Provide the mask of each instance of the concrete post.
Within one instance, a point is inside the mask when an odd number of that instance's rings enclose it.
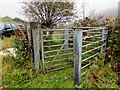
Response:
[[[77,30],[79,29],[75,30],[74,35],[74,85],[79,85],[80,84],[80,80],[81,68],[82,54],[82,34],[83,36],[82,30]]]
[[[31,33],[32,35],[31,37],[32,43],[33,48],[32,46],[33,50],[32,48],[33,51],[33,58],[36,70],[37,69],[39,69],[40,58],[39,47],[39,29],[38,31],[37,26],[35,22],[30,22]]]

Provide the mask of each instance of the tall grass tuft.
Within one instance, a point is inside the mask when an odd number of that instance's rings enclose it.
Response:
[[[79,87],[82,88],[118,88],[118,86],[116,82],[117,82],[117,80],[118,76],[113,72],[110,66],[110,64],[104,64],[105,60],[104,62],[104,59],[101,59],[101,54],[103,53],[99,54],[99,56],[95,58],[94,62],[90,67],[90,68],[87,73],[85,77],[85,79]]]

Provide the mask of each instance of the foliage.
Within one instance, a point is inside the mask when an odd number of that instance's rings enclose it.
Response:
[[[108,43],[108,47],[110,47],[108,50],[108,54],[107,52],[108,58],[106,58],[110,61],[115,62],[113,63],[118,63],[120,59],[119,54],[120,56],[120,26],[117,22],[116,24],[112,26],[108,26],[109,30]]]
[[[119,57],[120,53],[120,23],[119,25],[120,21],[120,20],[117,20],[116,23],[111,25],[111,23],[108,27],[109,29],[108,40],[108,44],[107,48],[108,46],[106,57],[105,63],[107,63],[111,62],[110,66],[113,71],[119,76],[119,74],[120,68],[119,70],[120,64],[120,55]],[[118,76],[117,84],[120,85],[120,80]]]
[[[69,21],[73,18],[74,14],[74,3],[72,2],[56,2],[58,1],[54,2],[45,2],[45,0],[42,2],[43,1],[37,2],[33,0],[30,2],[23,2],[24,6],[23,7],[24,13],[25,15],[33,20],[37,21],[41,23],[41,27],[47,27],[52,28],[54,26],[59,24],[59,25]]]
[[[82,21],[82,19],[77,20],[79,21],[74,22],[74,25],[78,27],[93,27],[97,26],[95,27],[101,26],[105,26],[105,23],[102,15],[99,15],[99,16],[95,18],[95,17],[93,18],[89,17],[85,17]]]
[[[15,40],[13,41],[15,41],[13,46],[15,50],[16,58],[18,60],[18,64],[21,66],[22,66],[26,65],[26,61],[31,61],[31,46],[29,45],[29,41],[27,36],[28,36],[26,33],[25,34],[26,30],[19,36],[15,37]]]

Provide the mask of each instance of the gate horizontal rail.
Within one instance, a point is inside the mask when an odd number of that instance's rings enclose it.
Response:
[[[82,55],[83,55],[90,52],[100,48],[104,46],[106,46],[106,44],[103,45],[98,47],[97,47],[88,51],[82,53]]]
[[[93,36],[83,37],[83,39],[93,38],[94,37],[98,36],[102,36],[102,34],[100,34]]]
[[[50,68],[63,65],[69,64],[73,64],[70,62],[68,63],[64,63],[55,65],[48,67],[44,67],[47,68],[45,69]]]
[[[81,62],[84,62],[98,55],[98,53],[95,54],[87,58],[82,60]]]
[[[73,29],[43,29],[43,31],[73,31]]]
[[[65,54],[62,54],[56,56],[61,56],[72,54],[75,54],[73,53],[69,53]],[[49,58],[54,57],[57,55],[52,55],[54,56],[43,57],[45,58]]]
[[[62,59],[50,61],[45,62],[45,63],[49,63],[54,62],[63,61],[69,59],[74,59],[72,58],[64,58],[66,59]]]
[[[46,73],[55,71],[62,70],[64,69],[73,67],[73,65],[69,66],[61,68],[51,70],[47,71],[46,72]]]
[[[98,40],[100,41],[92,42],[90,43],[82,46],[82,47],[86,47],[93,44],[101,42],[103,40]]]
[[[58,41],[62,41],[67,39],[60,39],[58,40],[46,40],[42,42],[47,42]],[[69,41],[72,40],[74,39],[69,39]]]
[[[51,51],[45,51],[44,53],[52,52],[56,52],[60,50],[53,50]],[[68,48],[68,50],[73,50],[75,48]],[[61,51],[64,51],[64,49],[61,49]]]

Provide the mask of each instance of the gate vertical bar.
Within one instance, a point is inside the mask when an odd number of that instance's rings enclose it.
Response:
[[[2,69],[3,69],[2,66],[2,56],[0,56],[1,60],[0,61],[0,88],[2,89],[3,84],[2,86],[2,79],[3,81],[2,76],[2,72],[3,74]]]
[[[108,29],[107,28],[103,28],[102,33],[102,45],[107,44],[106,38],[107,40]],[[106,45],[104,46],[102,46],[101,51],[105,51],[106,49]]]
[[[103,52],[104,58],[105,60],[106,54],[107,42],[108,29],[105,27],[104,29],[103,27],[102,34],[102,45],[105,45],[101,47],[101,51]]]
[[[30,26],[32,37],[31,35],[32,43],[33,48],[32,46],[33,50],[32,48],[33,52],[33,61],[34,59],[35,68],[39,70],[40,57],[39,50],[39,29],[38,31],[37,26],[35,22],[30,22]]]
[[[40,30],[41,36],[41,48],[42,60],[42,71],[44,71],[44,48],[43,37],[43,33],[42,29]]]
[[[118,20],[120,20],[120,0],[118,3]]]
[[[64,28],[66,29],[64,32],[64,38],[66,41],[64,48],[64,52],[67,54],[68,52],[68,41],[69,33],[67,29],[68,28]],[[69,55],[65,55],[66,58],[68,58],[68,56]]]
[[[120,0],[118,3],[118,23],[120,29]]]
[[[82,34],[83,36],[82,30],[80,30],[76,29],[74,33],[74,85],[79,85],[80,84],[80,80],[81,68],[82,54]]]

